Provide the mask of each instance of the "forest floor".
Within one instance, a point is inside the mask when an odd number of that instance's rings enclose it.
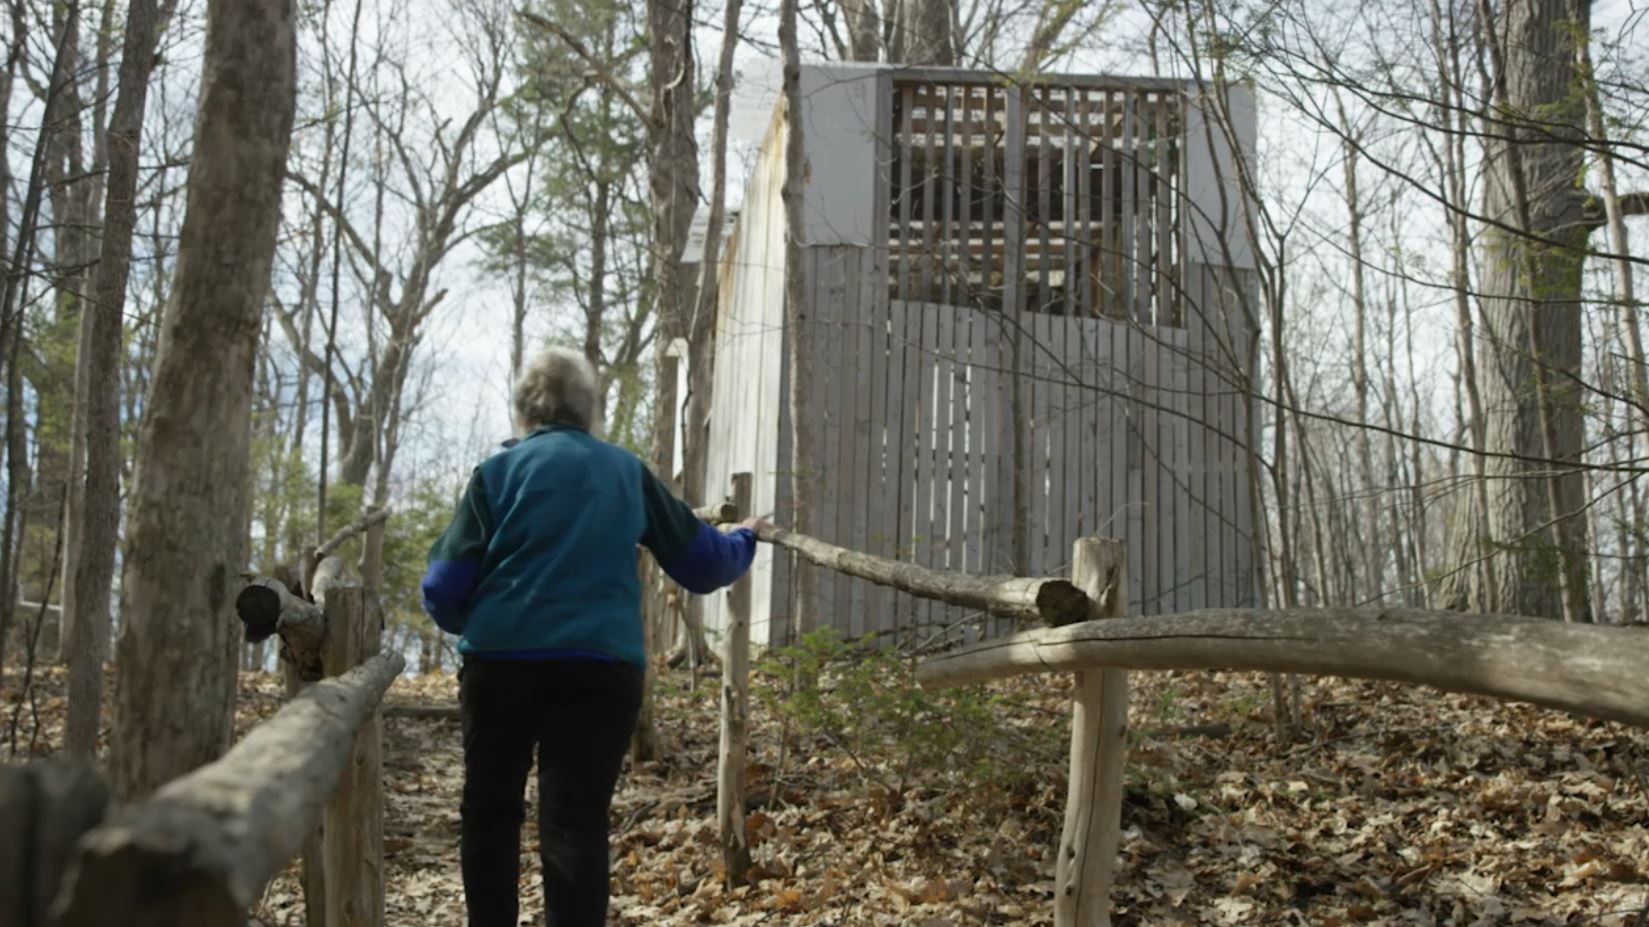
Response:
[[[1312,734],[1280,750],[1270,725],[1268,680],[1253,674],[1136,673],[1115,922],[1119,925],[1268,924],[1649,925],[1649,738],[1641,731],[1531,707],[1387,684],[1306,679],[1303,698]],[[1064,802],[1065,678],[1046,676],[993,687],[984,700],[993,718],[923,716],[897,740],[880,741],[797,719],[784,723],[764,700],[752,706],[750,832],[757,868],[754,886],[722,889],[715,820],[716,717],[713,678],[690,690],[680,671],[658,681],[659,760],[627,768],[614,807],[613,924],[911,925],[917,927],[1050,924],[1054,854]],[[386,720],[388,924],[438,927],[464,923],[457,848],[460,741],[456,721],[394,717]],[[8,673],[0,702],[0,748],[41,755],[54,751],[62,727],[64,678],[49,669],[36,675],[33,706],[18,700],[20,673]],[[254,913],[264,925],[301,925],[295,866],[271,885]],[[238,723],[242,731],[281,704],[277,676],[243,675]],[[402,678],[389,695],[394,703],[450,704],[456,695],[453,677]],[[531,819],[523,837],[523,923],[543,923]],[[873,716],[888,703],[844,704]],[[950,732],[934,748],[929,724]]]

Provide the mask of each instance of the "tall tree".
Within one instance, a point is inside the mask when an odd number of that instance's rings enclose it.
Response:
[[[1482,320],[1477,388],[1484,406],[1486,461],[1489,551],[1480,550],[1467,532],[1458,532],[1451,559],[1463,565],[1482,555],[1494,559],[1492,584],[1470,568],[1458,570],[1443,599],[1452,606],[1590,621],[1585,516],[1585,482],[1579,467],[1584,437],[1582,374],[1582,266],[1591,233],[1602,221],[1589,207],[1590,194],[1575,184],[1584,163],[1585,94],[1578,91],[1575,43],[1590,41],[1590,4],[1584,0],[1506,0],[1496,12],[1479,0],[1479,25],[1485,61],[1479,66],[1492,103],[1484,116],[1483,212],[1487,225],[1481,237]],[[1464,524],[1477,519],[1470,496]]]
[[[109,600],[115,562],[119,516],[120,438],[119,380],[122,357],[122,320],[135,225],[139,141],[149,82],[162,25],[176,2],[169,0],[164,14],[155,0],[133,0],[127,13],[117,95],[107,135],[108,163],[102,242],[89,303],[82,310],[85,381],[86,473],[79,529],[79,554],[71,583],[76,595],[65,598],[64,628],[78,628],[78,634],[68,635],[70,674],[65,748],[88,757],[95,752],[99,726],[104,662],[107,656],[110,630]]]
[[[198,117],[174,289],[163,319],[152,387],[143,415],[132,498],[118,664],[112,768],[117,789],[132,798],[220,755],[232,735],[234,689],[240,632],[228,609],[247,558],[246,520],[253,362],[280,219],[281,188],[295,110],[295,6],[288,0],[209,0]]]

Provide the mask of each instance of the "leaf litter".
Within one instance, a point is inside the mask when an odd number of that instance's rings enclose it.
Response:
[[[1529,706],[1385,683],[1318,679],[1306,681],[1307,738],[1280,749],[1272,736],[1265,677],[1255,673],[1133,673],[1131,731],[1112,922],[1118,925],[1596,925],[1633,927],[1649,919],[1649,742],[1640,730]],[[827,737],[798,737],[780,750],[784,724],[752,699],[747,830],[754,863],[751,885],[724,888],[715,819],[717,719],[714,682],[688,689],[680,673],[662,677],[655,689],[660,756],[626,768],[613,808],[613,925],[1051,925],[1055,848],[1062,819],[1066,774],[1061,754],[1026,750],[1025,787],[1002,794],[956,786],[956,777],[917,770],[894,801]],[[465,923],[457,850],[461,752],[457,721],[393,716],[385,720],[387,923],[440,927]],[[21,701],[17,760],[55,752],[61,740],[66,679],[59,668],[38,669],[32,710],[10,673],[0,703],[7,724]],[[997,683],[1004,729],[1066,729],[1069,679],[1051,675]],[[299,927],[304,921],[295,863],[271,884],[253,913],[260,924]],[[242,674],[236,736],[278,709],[284,696],[278,675]],[[522,924],[543,923],[535,838],[535,788],[531,785],[522,845]],[[389,693],[393,703],[452,704],[457,694],[452,675],[404,676]],[[1225,736],[1176,735],[1176,728],[1207,728],[1212,721],[1230,728]]]

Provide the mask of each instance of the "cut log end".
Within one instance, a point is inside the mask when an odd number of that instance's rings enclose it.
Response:
[[[725,524],[731,524],[739,520],[739,511],[736,505],[730,502],[723,502],[702,507],[695,510],[694,514],[702,520],[714,525]]]
[[[1052,580],[1042,584],[1036,594],[1036,609],[1049,627],[1059,627],[1084,621],[1090,619],[1095,603],[1083,591],[1067,580]]]
[[[237,614],[244,627],[245,640],[249,643],[257,643],[267,639],[277,632],[282,606],[282,598],[276,590],[264,585],[250,585],[243,588],[236,597],[235,606]]]

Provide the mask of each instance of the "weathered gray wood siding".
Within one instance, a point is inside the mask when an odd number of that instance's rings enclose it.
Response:
[[[975,72],[831,66],[804,70],[809,168],[804,256],[809,304],[806,331],[783,333],[782,120],[776,119],[757,165],[724,267],[708,478],[711,495],[725,492],[734,471],[755,472],[757,509],[784,517],[791,487],[783,335],[805,337],[815,376],[806,389],[816,444],[802,456],[819,486],[815,531],[827,541],[940,569],[1065,574],[1074,539],[1095,533],[1126,539],[1135,614],[1252,604],[1255,594],[1243,383],[1252,366],[1245,310],[1235,294],[1252,286],[1252,259],[1236,196],[1227,133],[1209,121],[1190,87],[1170,82],[1072,77],[1020,89]],[[829,573],[818,584],[816,615],[848,637],[883,632],[922,642],[1002,633],[1001,624]],[[758,645],[789,640],[789,566],[762,551],[751,625]],[[1238,143],[1252,152],[1252,102],[1240,93],[1232,107]],[[720,620],[719,601],[706,611],[712,629]]]

